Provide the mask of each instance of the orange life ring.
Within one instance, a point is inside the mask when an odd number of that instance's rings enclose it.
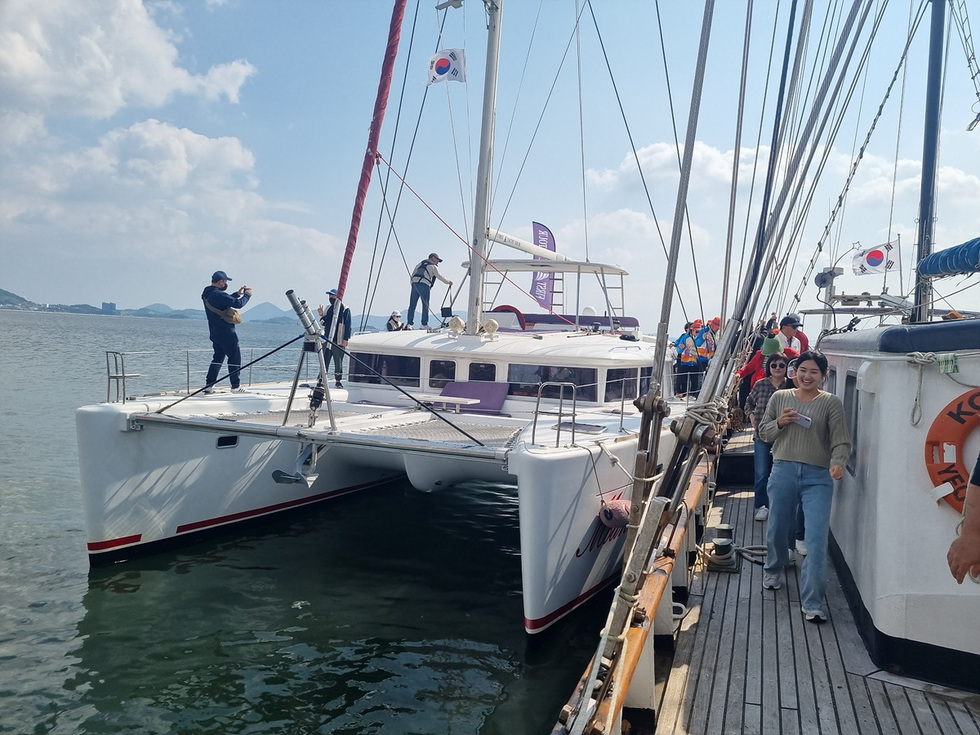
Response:
[[[963,461],[963,452],[966,439],[972,431],[980,425],[980,388],[976,388],[957,397],[943,408],[932,422],[928,432],[925,444],[925,461],[928,474],[936,486],[949,482],[954,489],[952,493],[945,496],[945,500],[961,514],[970,477],[970,473]],[[949,462],[945,457],[952,452]]]

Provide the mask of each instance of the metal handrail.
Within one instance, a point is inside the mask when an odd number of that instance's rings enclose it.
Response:
[[[128,397],[126,381],[138,378],[147,378],[147,374],[126,372],[126,359],[136,356],[163,356],[170,353],[154,351],[126,351],[106,350],[107,390],[106,403],[126,403]],[[198,353],[210,354],[212,350],[205,348],[185,350],[185,388],[179,392],[191,393],[196,389],[192,387],[192,377],[205,374],[207,369],[192,369],[192,355],[199,357]],[[242,347],[243,364],[247,365],[255,361],[255,352],[265,349],[254,347]],[[241,371],[242,383],[249,386],[253,385],[253,369],[250,365]],[[294,371],[295,365],[264,365],[265,370],[273,370]],[[155,363],[150,362],[149,374],[154,373]],[[308,369],[304,379],[312,379]],[[166,368],[162,360],[158,367]],[[169,389],[173,388],[172,382]]]
[[[562,426],[564,415],[565,387],[570,388],[572,396],[571,423],[571,444],[575,444],[575,432],[577,409],[577,388],[576,383],[550,381],[539,384],[537,397],[532,425],[532,431],[531,444],[536,443],[536,428],[539,415],[556,415],[558,419],[556,426],[556,436],[555,449],[560,446]],[[559,390],[557,411],[540,408],[540,403],[544,389],[550,386],[557,386]]]
[[[127,353],[106,350],[107,379],[107,393],[106,402],[119,402],[121,389],[121,403],[126,403],[126,378],[139,378],[139,373],[127,374],[125,370],[125,354],[153,354],[151,353]],[[111,391],[114,383],[115,389],[115,401],[111,397]]]

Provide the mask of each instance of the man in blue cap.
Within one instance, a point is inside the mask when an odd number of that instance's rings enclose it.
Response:
[[[223,270],[213,272],[211,285],[205,288],[202,295],[209,326],[210,338],[213,345],[214,353],[207,375],[205,393],[213,393],[215,383],[224,360],[228,360],[229,377],[232,391],[241,393],[246,391],[240,387],[241,354],[235,324],[240,322],[240,317],[235,310],[240,309],[247,304],[252,294],[251,287],[243,286],[233,295],[227,293],[228,283],[232,280]]]
[[[318,306],[318,313],[324,329],[324,337],[327,341],[324,346],[325,350],[324,359],[328,364],[332,354],[335,373],[335,388],[344,388],[341,381],[344,350],[334,348],[336,344],[346,349],[351,331],[351,312],[340,302],[340,309],[335,325],[334,320],[334,309],[338,300],[338,289],[330,289],[327,293],[330,305],[325,311],[322,305]]]

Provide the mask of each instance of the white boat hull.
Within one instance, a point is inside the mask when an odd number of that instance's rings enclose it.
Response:
[[[469,431],[490,431],[514,438],[484,447],[457,436],[453,441],[406,439],[402,436],[428,418],[424,412],[333,403],[338,416],[336,431],[329,431],[325,409],[316,428],[255,421],[250,417],[285,409],[284,390],[258,388],[250,394],[191,398],[163,415],[154,413],[173,398],[145,398],[132,402],[82,407],[76,414],[81,476],[88,535],[88,550],[93,564],[107,563],[148,553],[204,532],[358,491],[405,476],[420,490],[440,490],[469,479],[514,483],[518,488],[525,628],[532,634],[543,630],[619,578],[626,529],[609,529],[598,520],[602,502],[628,497],[636,446],[635,435],[620,425],[638,427],[639,417],[597,412],[577,418],[599,433],[578,435],[572,447],[567,429],[555,448],[555,421],[539,421],[535,430],[525,418],[465,416]],[[297,460],[312,444],[318,448],[315,467]]]
[[[926,470],[926,437],[934,420],[949,402],[980,383],[980,353],[964,353],[962,348],[978,346],[953,335],[949,350],[960,352],[958,373],[952,377],[940,373],[936,363],[923,366],[920,390],[918,366],[905,359],[902,353],[878,351],[876,343],[882,332],[839,336],[822,343],[836,377],[836,394],[841,397],[851,418],[856,452],[834,497],[831,546],[837,560],[840,575],[871,655],[882,668],[956,686],[976,689],[980,681],[980,584],[956,584],[946,564],[946,552],[955,535],[960,515],[948,502],[936,499],[935,482]],[[980,450],[980,431],[957,450],[969,473]],[[946,325],[923,325],[944,339]],[[942,341],[930,349],[940,352]]]

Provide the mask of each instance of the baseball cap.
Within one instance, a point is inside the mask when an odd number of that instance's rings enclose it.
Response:
[[[391,313],[392,318],[393,317],[397,317],[400,318],[401,316],[401,312],[397,310],[396,310]]]
[[[442,262],[442,260],[435,252],[429,254],[429,259],[435,258],[437,262]]]
[[[784,326],[792,326],[795,328],[799,328],[801,324],[797,315],[793,314],[789,314],[781,319],[779,323],[780,328]]]
[[[222,280],[230,281],[232,280],[224,271],[218,270],[213,273],[212,278],[212,283]]]
[[[327,291],[326,294],[329,295],[337,296],[339,291],[335,288],[334,288]]]

